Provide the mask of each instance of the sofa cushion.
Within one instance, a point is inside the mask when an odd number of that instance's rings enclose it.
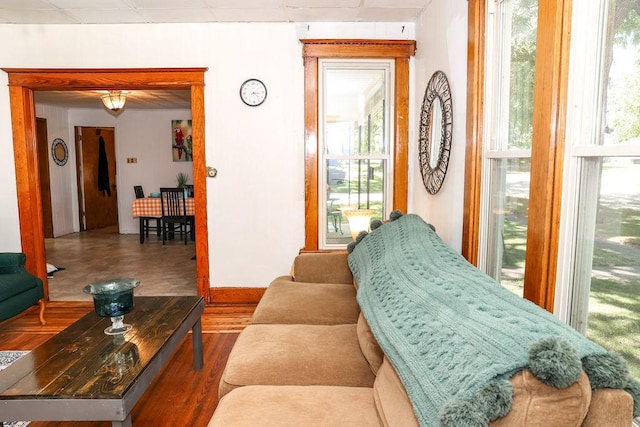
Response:
[[[578,380],[573,384],[563,389],[556,388],[545,384],[536,378],[529,370],[525,369],[512,376],[510,380],[513,386],[513,401],[510,412],[505,416],[490,423],[490,427],[504,427],[517,425],[538,426],[581,426],[588,410],[591,399],[591,387],[586,375],[583,371]]]
[[[231,426],[237,427],[278,426],[286,427],[313,426],[333,427],[342,426],[381,426],[374,403],[371,388],[357,387],[314,386],[248,386],[234,390],[222,398],[210,422],[208,427]]]
[[[293,272],[294,281],[318,283],[340,283],[352,285],[353,281],[353,277],[347,261],[347,252],[333,252],[329,253],[307,253],[299,255],[294,259]]]
[[[0,274],[0,301],[3,301],[30,290],[37,288],[40,284],[39,279],[25,271],[20,273],[4,274]]]
[[[358,318],[357,327],[357,335],[361,350],[364,356],[367,360],[374,375],[377,375],[379,369],[383,361],[384,354],[374,337],[364,316],[361,313]]]
[[[277,279],[272,282],[265,292],[254,312],[253,319],[253,324],[315,324],[319,325],[348,324],[356,323],[360,312],[356,299],[356,292],[354,286],[347,286],[343,284],[296,282],[284,279]]]
[[[219,385],[219,397],[223,396],[234,388],[249,385],[329,385],[363,387],[373,386],[374,376],[360,349],[357,337],[355,324],[350,325],[250,325],[241,332],[230,354]]]
[[[415,416],[411,402],[401,381],[388,359],[385,357],[376,377],[373,389],[374,399],[378,413],[384,427],[415,427],[419,426],[418,422]]]

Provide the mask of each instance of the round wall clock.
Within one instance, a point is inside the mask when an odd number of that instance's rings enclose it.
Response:
[[[450,88],[445,74],[441,71],[436,71],[428,82],[424,96],[421,110],[419,134],[419,161],[421,174],[425,187],[430,194],[436,194],[441,188],[446,175],[450,154],[452,135],[452,105]]]
[[[59,138],[55,138],[52,143],[51,152],[53,159],[56,164],[60,166],[64,166],[67,162],[68,158],[68,149],[66,144],[63,139]]]
[[[261,105],[265,101],[267,94],[267,90],[265,84],[261,81],[257,79],[252,78],[245,81],[241,86],[239,91],[241,100],[247,105],[254,107]]]

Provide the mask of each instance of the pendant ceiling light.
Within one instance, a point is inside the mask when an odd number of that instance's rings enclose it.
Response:
[[[121,91],[117,90],[111,90],[106,94],[101,96],[102,101],[106,108],[115,111],[119,111],[124,105],[126,101],[126,92]]]

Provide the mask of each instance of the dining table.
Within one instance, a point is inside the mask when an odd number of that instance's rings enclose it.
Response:
[[[135,198],[132,204],[132,216],[135,218],[139,218],[140,236],[140,243],[144,243],[145,236],[143,231],[144,218],[157,218],[158,220],[162,218],[162,206],[160,197],[146,197],[144,198]],[[191,240],[194,240],[194,235],[195,201],[193,197],[189,197],[185,199],[186,215],[189,217],[191,230]]]

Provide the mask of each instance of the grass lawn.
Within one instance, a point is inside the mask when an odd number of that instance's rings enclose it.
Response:
[[[587,336],[604,347],[622,354],[629,364],[631,374],[640,379],[640,211],[640,207],[627,203],[607,203],[603,200],[598,210],[593,254]],[[526,245],[526,219],[517,215],[506,215],[504,223],[504,243],[503,268],[513,271],[524,270]],[[523,280],[515,277],[502,277],[502,283],[515,293],[522,295]]]

